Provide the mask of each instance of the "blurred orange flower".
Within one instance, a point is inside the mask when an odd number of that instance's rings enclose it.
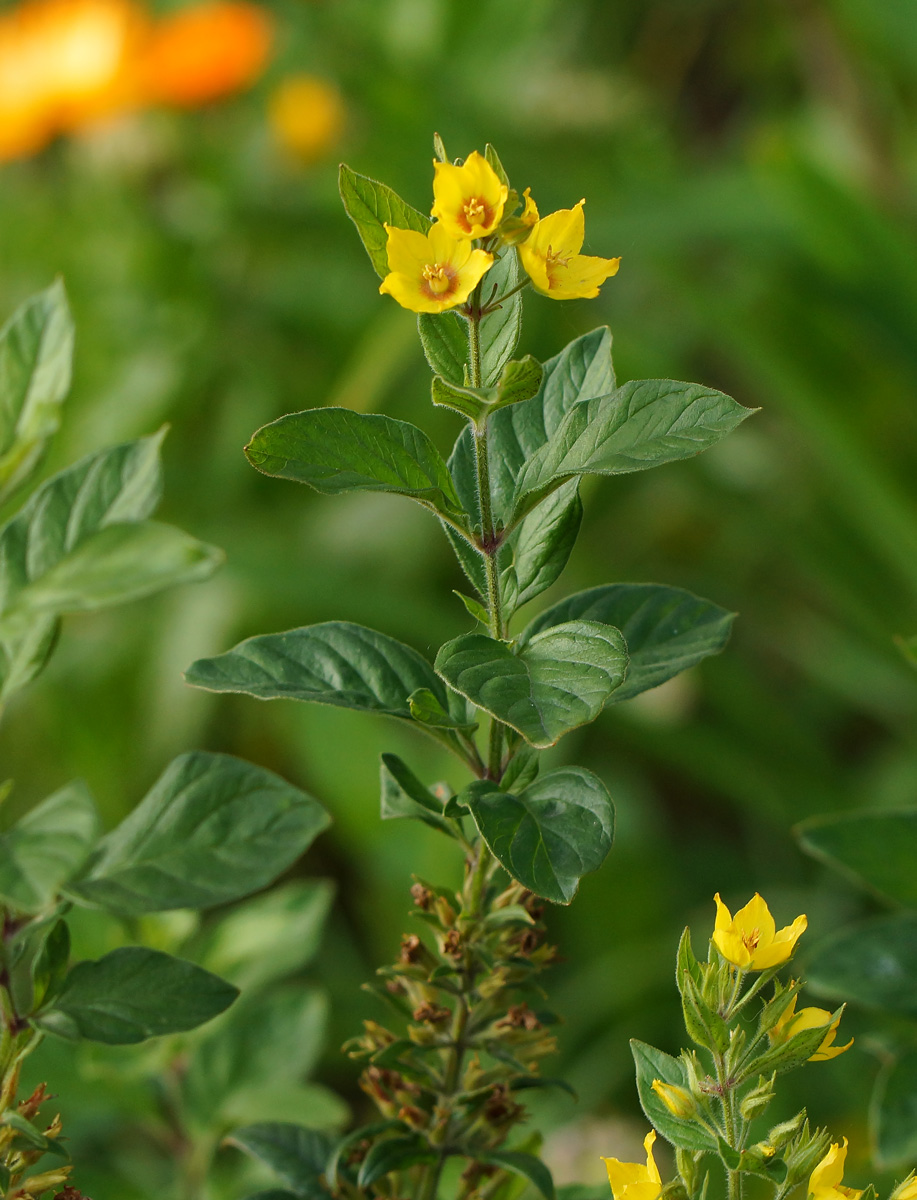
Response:
[[[155,23],[137,0],[25,0],[0,16],[0,161],[35,153],[54,137],[131,108],[162,102],[193,107],[222,97],[251,84],[265,67],[270,50],[271,25],[262,8],[245,0],[214,0],[197,4]]]
[[[344,126],[344,107],[338,90],[331,84],[317,77],[306,74],[296,74],[284,78],[271,93],[268,110],[270,124],[275,137],[284,148],[303,161],[310,162],[320,157],[337,142]]]

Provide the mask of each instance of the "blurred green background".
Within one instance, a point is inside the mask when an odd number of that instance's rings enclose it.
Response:
[[[914,803],[917,793],[917,677],[892,640],[917,631],[917,9],[912,0],[487,0],[277,0],[277,52],[252,92],[195,113],[142,112],[0,167],[0,299],[3,312],[63,273],[77,318],[76,382],[49,470],[93,448],[169,424],[163,517],[226,549],[227,567],[210,583],[69,625],[50,672],[9,711],[0,739],[4,775],[17,779],[16,804],[32,803],[76,775],[87,779],[112,823],[135,804],[171,756],[195,746],[234,753],[283,773],[327,804],[336,823],[310,853],[301,873],[336,880],[338,897],[311,978],[334,996],[321,1078],[365,1114],[353,1067],[336,1049],[375,1009],[357,987],[408,932],[409,877],[458,878],[453,852],[428,829],[378,821],[378,753],[394,749],[430,777],[459,778],[435,748],[396,726],[335,710],[203,695],[182,685],[181,669],[250,635],[338,617],[384,629],[428,653],[469,625],[450,589],[464,585],[436,522],[404,501],[363,495],[334,500],[255,474],[240,452],[254,428],[289,411],[336,402],[421,423],[445,450],[458,431],[455,415],[433,409],[412,316],[377,294],[377,281],[336,195],[337,160],[387,182],[420,209],[429,205],[433,130],[456,156],[493,141],[516,187],[531,186],[543,214],[587,197],[587,252],[623,258],[598,300],[562,304],[527,295],[522,350],[546,358],[589,327],[612,325],[618,376],[698,379],[762,410],[711,453],[661,470],[586,485],[583,536],[562,581],[537,604],[600,582],[649,580],[683,586],[741,613],[727,653],[565,739],[553,754],[595,768],[609,784],[618,808],[618,844],[570,909],[549,916],[563,959],[552,981],[566,1023],[553,1073],[570,1078],[581,1098],[539,1101],[537,1112],[559,1179],[600,1178],[599,1153],[635,1156],[642,1136],[627,1040],[633,1035],[675,1051],[681,1031],[672,967],[680,929],[689,921],[703,945],[717,889],[735,906],[760,889],[782,923],[808,912],[810,945],[872,903],[798,852],[790,827],[815,812]],[[873,1016],[849,1011],[843,1024],[858,1040],[848,1056],[801,1072],[791,1098],[852,1142],[850,1179],[862,1187],[869,1170],[865,1102],[882,1053]],[[272,88],[290,72],[308,72],[338,89],[344,124],[307,163],[280,144],[267,119]],[[98,1193],[126,1195],[125,1115],[105,1114],[90,1068],[60,1088],[77,1155],[91,1158]]]

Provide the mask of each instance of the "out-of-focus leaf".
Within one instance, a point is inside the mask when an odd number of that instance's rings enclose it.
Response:
[[[917,1050],[908,1050],[885,1065],[878,1076],[870,1108],[870,1122],[873,1140],[880,1166],[884,1169],[910,1167],[917,1156]]]
[[[358,1186],[368,1189],[374,1182],[390,1172],[403,1170],[414,1165],[436,1161],[439,1152],[431,1147],[426,1139],[413,1133],[381,1140],[375,1143],[368,1152],[361,1166],[358,1177]]]
[[[194,752],[176,758],[133,812],[101,842],[84,877],[69,889],[73,897],[128,915],[179,908],[204,908],[235,900],[266,886],[295,861],[330,821],[326,812],[314,799],[271,772],[227,755]]]
[[[807,982],[814,991],[843,1000],[917,1017],[917,913],[903,912],[876,918],[844,929],[818,946],[807,967]]]
[[[77,874],[87,858],[99,834],[99,820],[94,802],[85,784],[77,781],[62,788],[26,814],[10,829],[0,836],[0,895],[15,908],[27,912],[39,912],[53,901],[62,886]]]
[[[324,1133],[287,1122],[262,1122],[234,1130],[226,1141],[269,1167],[301,1197],[323,1200],[330,1194],[321,1182],[331,1150],[331,1141]]]
[[[479,1161],[496,1166],[520,1176],[532,1184],[546,1200],[555,1200],[555,1191],[552,1175],[546,1164],[538,1156],[518,1151],[498,1150],[486,1152],[481,1156]]]
[[[917,909],[917,810],[871,810],[866,812],[842,813],[811,818],[797,826],[796,831],[802,848],[815,857],[898,903]]]

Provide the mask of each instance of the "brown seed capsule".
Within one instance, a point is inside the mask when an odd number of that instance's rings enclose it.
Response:
[[[444,1007],[429,1003],[426,1003],[419,1006],[413,1013],[413,1020],[425,1022],[432,1024],[438,1024],[443,1022],[451,1016],[451,1012],[449,1008]]]
[[[444,955],[457,960],[461,959],[464,954],[464,945],[460,934],[457,929],[453,929],[448,932],[443,942],[443,951]]]
[[[410,888],[410,893],[415,904],[423,911],[428,911],[433,900],[434,896],[433,892],[421,883],[417,882]]]
[[[401,962],[407,964],[414,964],[418,962],[422,955],[424,947],[420,939],[417,935],[406,935],[401,942],[400,953],[399,957]]]
[[[528,1004],[524,1002],[510,1007],[505,1018],[497,1023],[497,1028],[504,1028],[523,1029],[531,1031],[541,1028],[541,1024],[534,1012],[528,1008]]]

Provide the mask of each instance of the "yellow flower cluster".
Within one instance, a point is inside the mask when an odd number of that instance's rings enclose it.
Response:
[[[386,225],[389,273],[380,286],[380,292],[391,295],[402,306],[414,312],[439,313],[464,304],[496,259],[492,251],[502,239],[501,230],[510,191],[484,156],[474,150],[461,165],[435,161],[433,217],[434,223],[427,234]],[[596,296],[602,283],[617,272],[620,260],[581,255],[584,236],[583,200],[573,208],[541,218],[527,188],[523,216],[516,221],[512,234],[523,266],[537,292],[555,299],[589,298]]]

